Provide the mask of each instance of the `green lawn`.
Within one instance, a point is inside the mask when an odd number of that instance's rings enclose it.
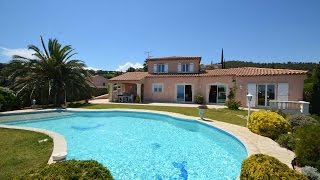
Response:
[[[140,105],[118,104],[83,104],[77,103],[79,104],[75,104],[68,106],[70,107],[77,108],[98,109],[124,108],[131,109],[144,109],[151,110],[164,111],[178,113],[190,116],[199,116],[198,113],[198,109],[194,107],[183,107],[161,106]],[[246,120],[240,117],[241,115],[242,117],[247,115],[247,111],[240,110],[218,109],[208,109],[207,108],[205,117],[211,119],[225,122],[241,126],[246,126]]]
[[[52,138],[44,134],[34,132],[30,131],[0,128],[0,179],[3,180],[8,179],[12,179],[20,176],[34,168],[47,164],[48,161],[53,149],[53,143]],[[40,143],[37,141],[48,138],[48,141]]]

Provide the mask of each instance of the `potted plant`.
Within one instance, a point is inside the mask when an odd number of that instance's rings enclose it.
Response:
[[[198,110],[200,118],[203,119],[204,119],[205,111],[205,109],[209,108],[205,105],[200,105],[199,107],[198,105]]]
[[[204,100],[204,97],[201,95],[196,95],[195,98],[195,102],[198,104],[202,104]]]
[[[140,103],[141,101],[141,100],[140,96],[137,95],[135,99],[135,103]]]

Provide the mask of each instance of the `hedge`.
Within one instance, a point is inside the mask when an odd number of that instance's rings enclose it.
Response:
[[[107,88],[97,88],[91,87],[92,91],[92,95],[95,97],[103,95],[108,93],[108,92]]]

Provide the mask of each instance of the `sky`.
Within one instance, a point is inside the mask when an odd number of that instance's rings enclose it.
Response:
[[[224,56],[226,60],[241,60],[257,62],[320,62],[320,0],[195,0],[104,0],[76,1],[56,0],[52,1],[46,0],[30,0],[26,1],[16,0],[2,0],[0,4],[0,62],[9,62],[12,55],[16,54],[31,57],[32,53],[26,47],[31,44],[41,47],[40,36],[47,42],[49,38],[56,38],[64,45],[71,45],[77,53],[76,58],[84,61],[89,68],[105,70],[125,70],[131,66],[136,67],[141,67],[147,55],[148,50],[153,57],[173,56],[202,56],[202,64],[216,63],[220,62],[221,49],[224,48]]]

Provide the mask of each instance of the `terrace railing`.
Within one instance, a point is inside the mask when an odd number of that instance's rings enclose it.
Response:
[[[270,108],[273,109],[278,109],[286,113],[291,114],[309,114],[309,104],[311,103],[304,101],[284,101],[270,100]]]

